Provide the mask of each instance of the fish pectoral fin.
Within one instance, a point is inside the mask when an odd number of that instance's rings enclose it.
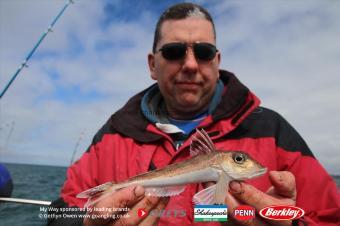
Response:
[[[184,186],[180,185],[182,186],[174,186],[156,187],[145,187],[145,195],[148,196],[165,197],[173,196],[178,195],[184,191],[185,189],[185,184]]]
[[[226,173],[222,172],[221,171],[219,179],[216,184],[213,185],[207,188],[202,190],[194,195],[193,200],[193,202],[197,205],[206,205],[221,204],[225,204],[225,201],[227,189],[229,184],[230,178]]]
[[[220,177],[216,184],[216,188],[214,197],[213,204],[225,204],[225,200],[227,193],[228,185],[229,187],[230,178],[225,172],[221,172]]]
[[[78,196],[75,197],[80,198],[88,198],[92,197],[97,196],[101,193],[106,190],[110,187],[114,185],[115,184],[111,182],[107,182],[107,183],[102,184],[98,186],[92,188],[84,191],[76,195]]]
[[[216,187],[216,184],[213,185],[207,188],[200,191],[194,195],[193,200],[194,204],[197,205],[201,205],[214,204],[214,199]]]

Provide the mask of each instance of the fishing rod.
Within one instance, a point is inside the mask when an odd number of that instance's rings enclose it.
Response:
[[[81,140],[82,140],[82,136],[83,136],[85,131],[83,131],[80,135],[76,144],[71,158],[70,164],[71,166],[74,161],[75,155],[77,151]]]
[[[9,133],[7,137],[6,142],[4,148],[5,146],[5,151],[8,150],[8,146],[9,142],[10,139],[14,129],[15,121],[12,121]]]
[[[3,90],[0,95],[0,100],[14,81],[18,75],[24,67],[28,67],[27,63],[34,53],[39,46],[47,35],[48,33],[53,31],[52,29],[55,24],[64,12],[69,5],[75,1],[71,0],[68,0],[68,2],[67,2],[59,13],[47,29],[42,35],[36,44],[33,48],[29,53],[22,64],[20,66],[14,74],[8,83]]]
[[[3,202],[7,202],[22,203],[27,204],[44,205],[50,205],[51,203],[51,201],[36,200],[28,199],[16,198],[12,198],[0,197],[0,203]]]

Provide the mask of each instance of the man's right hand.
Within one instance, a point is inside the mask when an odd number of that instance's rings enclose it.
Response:
[[[148,213],[152,210],[155,209],[161,210],[165,208],[168,202],[169,198],[163,198],[144,196],[144,188],[140,186],[134,186],[121,189],[114,193],[110,196],[100,201],[93,206],[93,211],[89,211],[85,217],[83,222],[85,226],[113,225],[116,226],[125,225],[154,225],[158,223],[159,217],[149,215],[145,217],[139,217],[137,213],[138,209],[142,209]],[[130,211],[126,212],[114,212],[114,209],[128,207]],[[128,215],[127,217],[123,217],[116,219],[106,216],[116,216],[119,215]]]

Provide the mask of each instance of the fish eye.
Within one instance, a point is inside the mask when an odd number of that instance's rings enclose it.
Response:
[[[232,156],[235,163],[239,164],[243,164],[246,160],[246,156],[242,153],[234,153],[236,154],[232,154],[234,155]]]

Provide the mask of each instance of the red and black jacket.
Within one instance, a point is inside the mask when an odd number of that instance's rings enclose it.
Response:
[[[302,138],[289,123],[278,114],[268,109],[259,106],[260,101],[231,73],[221,70],[220,77],[224,84],[224,88],[221,100],[214,112],[205,119],[198,127],[205,129],[219,150],[240,150],[246,152],[269,170],[288,171],[292,172],[296,177],[297,195],[296,206],[305,210],[305,216],[303,220],[307,225],[339,225],[340,196],[334,181],[315,158]],[[56,207],[83,207],[86,200],[78,199],[75,196],[82,191],[109,181],[121,182],[133,176],[189,158],[190,137],[176,150],[174,143],[175,137],[167,134],[160,130],[152,123],[146,119],[141,109],[141,101],[148,89],[146,89],[129,100],[124,107],[112,115],[105,125],[96,134],[90,147],[77,162],[70,167],[67,172],[67,178],[61,192],[60,198],[51,204]],[[178,217],[173,216],[161,218],[159,225],[175,224],[180,225],[191,225],[193,221],[193,208],[192,197],[201,187],[195,183],[187,186],[184,192],[170,199],[167,209],[172,210],[182,210],[186,211],[186,216]],[[267,174],[248,182],[264,192],[271,186]],[[74,219],[66,218],[56,220],[50,219],[49,225],[81,225],[83,218]],[[208,225],[220,225],[217,223],[208,223]]]

